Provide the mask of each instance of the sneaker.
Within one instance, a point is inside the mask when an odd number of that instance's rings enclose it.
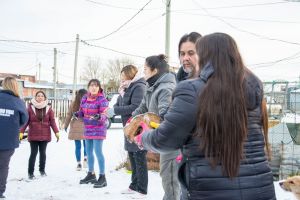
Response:
[[[44,172],[46,171],[40,171],[40,175],[43,177],[47,176],[48,175]]]
[[[28,174],[28,178],[31,180],[35,179],[35,176],[32,174]]]
[[[79,162],[76,169],[77,171],[81,171],[82,167],[82,166]]]
[[[130,195],[130,198],[133,199],[145,199],[148,197],[146,196],[148,195],[144,194],[138,192],[133,193],[135,194]]]
[[[97,182],[94,183],[94,188],[101,188],[107,186],[107,182],[104,174],[100,174],[99,176],[99,180],[98,178]]]
[[[87,168],[87,158],[84,158],[83,163],[83,168]]]
[[[136,193],[136,191],[129,188],[126,189],[122,191],[121,190],[121,194],[132,194]]]
[[[81,181],[80,179],[80,184],[82,184],[95,183],[97,180],[95,174],[91,173],[93,172],[88,172],[87,176],[83,179]]]
[[[1,199],[2,197],[2,199],[6,198],[2,193],[0,196]]]

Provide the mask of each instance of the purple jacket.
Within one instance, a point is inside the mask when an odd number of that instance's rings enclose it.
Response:
[[[84,126],[84,138],[87,139],[98,139],[102,140],[106,138],[106,131],[107,133],[106,123],[105,123],[107,119],[106,115],[103,114],[104,110],[108,107],[109,103],[102,93],[98,93],[98,95],[97,96],[93,96],[89,93],[86,95],[84,95],[81,101],[80,110],[77,112],[78,116],[83,118]],[[91,117],[96,116],[94,115],[99,114],[99,119],[91,119]]]

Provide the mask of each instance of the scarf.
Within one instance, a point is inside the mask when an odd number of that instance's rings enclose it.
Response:
[[[33,98],[31,101],[31,102],[35,108],[40,109],[44,108],[48,105],[48,101],[46,98],[46,100],[39,103]]]
[[[125,92],[126,89],[129,88],[130,85],[138,80],[142,77],[140,69],[135,75],[133,79],[129,80],[126,80],[120,83],[120,87],[119,87],[118,91],[122,98],[124,96]]]

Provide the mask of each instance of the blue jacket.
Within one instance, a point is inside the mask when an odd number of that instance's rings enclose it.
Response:
[[[17,97],[10,91],[8,90],[0,90],[0,150],[10,150],[19,147],[19,131],[20,127],[24,125],[27,121],[28,119],[28,115],[24,101]]]

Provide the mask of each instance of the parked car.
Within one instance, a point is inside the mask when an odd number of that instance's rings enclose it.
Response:
[[[108,119],[107,124],[107,128],[108,130],[111,126],[111,123],[122,123],[121,116],[119,115],[114,115],[114,116]],[[119,94],[120,93],[113,93],[110,97],[110,98],[107,97],[109,101],[109,107],[111,108],[116,104]]]

